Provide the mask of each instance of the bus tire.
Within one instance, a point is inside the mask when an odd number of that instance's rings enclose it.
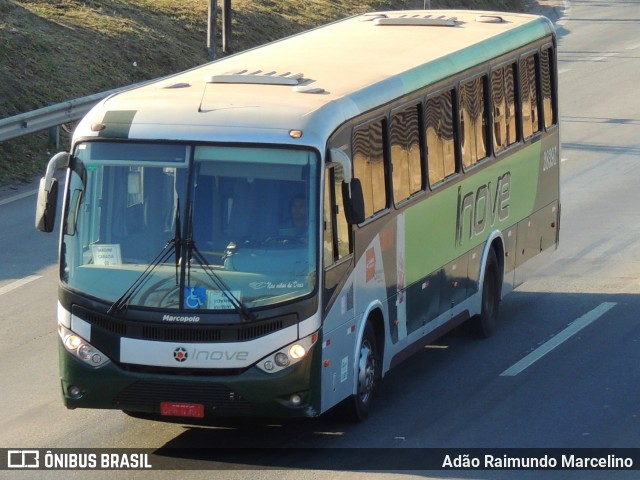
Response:
[[[376,392],[381,376],[381,362],[375,332],[371,322],[367,322],[364,330],[356,365],[356,393],[347,400],[347,417],[349,420],[359,422],[364,420],[369,416],[373,401],[373,397]]]
[[[489,252],[485,269],[482,288],[481,313],[471,318],[470,322],[470,329],[473,334],[479,338],[488,338],[497,329],[499,311],[500,297],[501,288],[502,288],[498,261],[495,251],[492,247]]]

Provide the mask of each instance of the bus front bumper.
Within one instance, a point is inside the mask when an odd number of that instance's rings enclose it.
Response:
[[[254,366],[238,374],[217,375],[208,373],[190,372],[192,374],[154,373],[127,370],[112,362],[97,368],[88,367],[68,353],[60,342],[59,353],[61,384],[64,403],[67,408],[119,409],[129,413],[150,414],[171,422],[172,411],[177,416],[219,417],[223,416],[292,417],[317,416],[319,412],[319,402],[313,394],[313,364],[318,354],[317,344],[313,346],[305,357],[297,363],[276,373],[268,374]]]

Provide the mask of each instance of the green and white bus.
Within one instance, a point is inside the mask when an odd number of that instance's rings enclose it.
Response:
[[[317,416],[341,403],[359,420],[368,416],[375,388],[390,368],[464,321],[483,337],[495,330],[501,297],[524,281],[526,271],[557,246],[559,231],[559,143],[555,32],[547,18],[522,14],[441,10],[376,12],[349,18],[108,97],[89,112],[74,132],[70,152],[54,155],[42,180],[36,215],[36,228],[51,232],[56,214],[57,169],[67,169],[61,230],[58,318],[61,388],[67,408],[105,408],[171,421],[188,421],[217,416]]]

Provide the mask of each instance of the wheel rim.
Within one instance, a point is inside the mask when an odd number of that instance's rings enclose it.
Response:
[[[361,345],[358,375],[358,394],[360,399],[363,404],[367,404],[371,397],[375,384],[375,375],[376,361],[374,352],[371,343],[366,338]]]

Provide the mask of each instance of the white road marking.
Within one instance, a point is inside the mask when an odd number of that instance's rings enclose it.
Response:
[[[43,276],[37,275],[31,275],[24,278],[15,281],[3,287],[0,287],[0,296],[25,285],[42,277]]]
[[[18,200],[34,195],[38,193],[38,190],[30,190],[32,191],[28,191],[20,193],[4,199],[0,199],[0,206],[11,203]]]
[[[608,58],[615,57],[619,55],[619,53],[615,52],[610,52],[594,57],[587,57],[587,60],[590,61],[595,62],[599,62],[607,59]]]
[[[501,376],[516,376],[537,361],[584,328],[599,318],[616,305],[614,302],[604,302],[594,309],[572,322],[567,328],[556,335],[548,341],[499,375]]]

